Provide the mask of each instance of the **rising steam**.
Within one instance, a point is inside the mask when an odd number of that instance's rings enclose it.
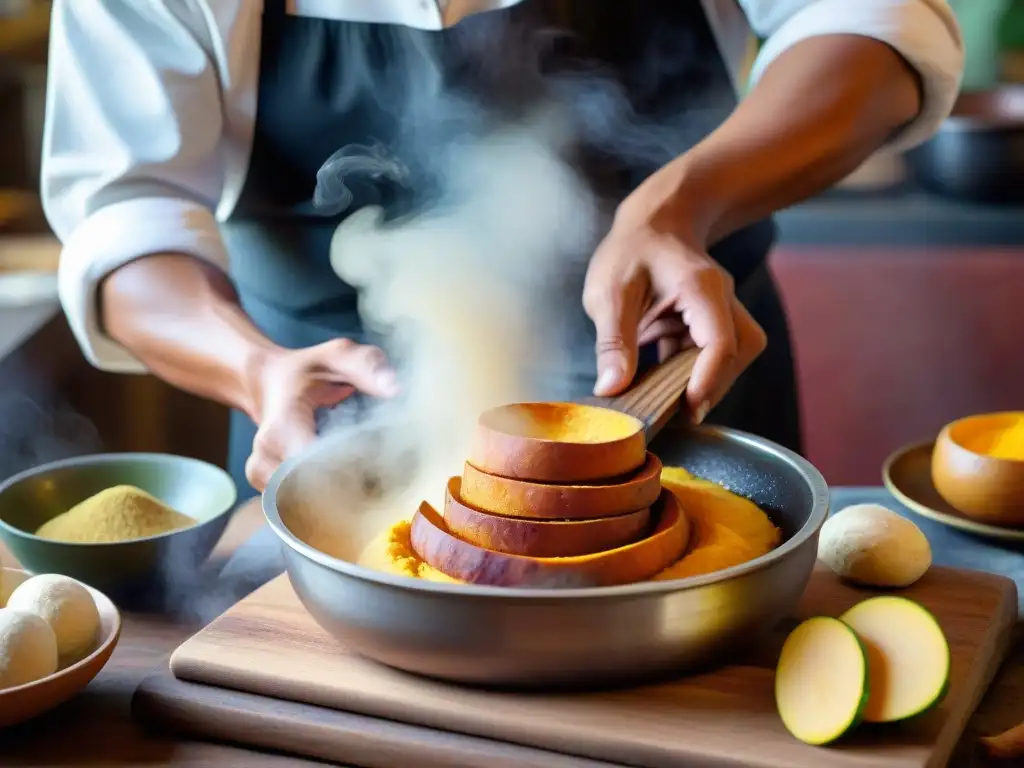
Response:
[[[608,224],[610,208],[578,170],[596,157],[615,173],[652,171],[700,138],[721,116],[720,111],[690,111],[687,125],[663,115],[658,130],[638,120],[622,86],[598,72],[580,68],[554,77],[541,74],[547,36],[523,33],[496,14],[483,14],[459,25],[457,47],[474,66],[475,93],[460,86],[459,69],[418,31],[395,28],[386,48],[395,54],[383,72],[364,59],[352,71],[399,116],[400,134],[392,147],[347,145],[327,161],[319,174],[316,201],[328,214],[346,211],[354,202],[353,188],[368,184],[388,192],[371,198],[391,200],[393,204],[352,210],[334,235],[331,263],[339,278],[360,290],[360,314],[367,328],[380,336],[400,375],[404,394],[395,401],[374,404],[367,410],[342,409],[328,422],[318,446],[290,476],[278,499],[293,534],[328,554],[352,560],[361,545],[389,524],[411,515],[422,499],[441,504],[447,476],[461,473],[477,416],[486,408],[509,402],[579,396],[580,377],[593,374],[592,346],[581,344],[581,291],[583,266]],[[367,50],[366,40],[351,40],[353,51]],[[484,109],[480,93],[490,94]]]

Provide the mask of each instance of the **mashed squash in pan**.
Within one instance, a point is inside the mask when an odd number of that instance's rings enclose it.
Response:
[[[707,574],[750,561],[774,549],[780,542],[781,534],[765,513],[752,502],[714,483],[694,476],[682,468],[664,467],[662,474],[662,485],[676,495],[691,523],[690,545],[682,558],[655,576],[653,580],[675,579]],[[385,531],[366,548],[359,560],[361,565],[397,575],[410,576],[436,582],[452,583],[456,581],[421,561],[411,547],[409,521],[404,519]]]

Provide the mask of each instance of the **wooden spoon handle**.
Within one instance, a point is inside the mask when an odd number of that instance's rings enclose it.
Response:
[[[623,394],[613,398],[591,398],[588,402],[632,415],[644,422],[648,443],[660,431],[679,410],[681,401],[700,350],[696,348],[688,348],[649,370]]]

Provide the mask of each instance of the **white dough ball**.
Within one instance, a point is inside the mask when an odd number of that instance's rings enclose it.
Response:
[[[8,599],[8,607],[37,615],[51,627],[56,637],[58,652],[62,664],[74,663],[90,653],[95,649],[100,626],[100,617],[94,601],[88,590],[80,582],[65,576],[53,574],[33,576],[16,588]]]
[[[7,608],[0,608],[0,690],[11,688],[36,681],[54,673],[58,667],[58,656],[56,639],[53,631],[48,624],[36,615]]]
[[[874,504],[859,504],[844,508],[827,519],[820,532],[817,556],[840,577],[862,585],[882,587],[906,587],[921,578],[931,565],[932,557],[929,542],[923,533],[913,522],[882,506]]]

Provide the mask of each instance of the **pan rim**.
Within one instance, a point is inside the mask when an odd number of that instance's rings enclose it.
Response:
[[[521,588],[435,582],[379,571],[328,555],[298,539],[284,523],[277,509],[277,496],[282,483],[291,471],[307,457],[301,454],[283,463],[271,478],[262,497],[262,508],[269,527],[285,546],[305,559],[344,576],[388,588],[456,599],[538,603],[568,600],[617,600],[648,597],[693,590],[752,574],[788,557],[801,548],[819,531],[829,512],[829,489],[823,476],[810,462],[787,448],[753,434],[732,428],[702,425],[692,429],[743,445],[782,461],[802,475],[812,494],[811,511],[803,525],[776,549],[748,562],[700,576],[660,581],[648,581],[624,585],[570,589]]]

